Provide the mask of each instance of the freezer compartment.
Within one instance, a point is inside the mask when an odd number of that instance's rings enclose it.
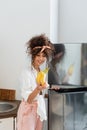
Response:
[[[80,87],[76,88],[78,87],[67,87],[63,88],[62,86],[62,89],[58,91],[59,90],[53,90],[49,89],[48,92],[49,97],[48,98],[48,130],[87,130],[87,88],[85,87],[80,86]]]

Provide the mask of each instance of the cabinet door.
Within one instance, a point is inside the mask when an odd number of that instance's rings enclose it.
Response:
[[[5,119],[0,119],[0,130],[13,130],[13,118],[3,118]]]

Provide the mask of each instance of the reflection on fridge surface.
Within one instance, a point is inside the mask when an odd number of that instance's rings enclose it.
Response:
[[[76,86],[71,87],[73,86],[68,86],[68,88],[67,88],[64,86],[63,85],[64,89],[63,88],[58,91],[49,89],[48,94],[49,92],[48,104],[49,108],[48,106],[48,130],[87,130],[87,88],[83,86],[78,87]]]

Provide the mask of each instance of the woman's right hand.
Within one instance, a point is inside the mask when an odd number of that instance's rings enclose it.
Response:
[[[37,89],[41,91],[44,89],[46,89],[49,85],[46,81],[43,85],[39,85],[38,83],[37,88]]]

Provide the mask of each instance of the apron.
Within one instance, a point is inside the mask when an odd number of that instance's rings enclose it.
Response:
[[[17,114],[17,130],[41,130],[42,128],[42,122],[40,120],[38,115],[37,114],[37,107],[38,105],[36,101],[34,101],[34,102],[30,104],[27,102],[23,100],[24,101],[21,101]]]

